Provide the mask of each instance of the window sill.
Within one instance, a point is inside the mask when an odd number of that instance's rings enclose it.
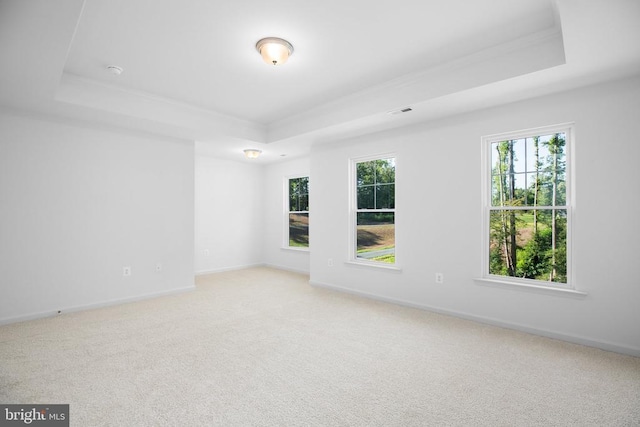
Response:
[[[380,263],[369,262],[363,261],[356,261],[350,260],[352,261],[345,261],[345,264],[352,266],[377,269],[388,270],[397,272],[401,272],[403,270],[399,266],[395,265],[387,265]]]
[[[307,247],[286,247],[284,246],[279,249],[284,250],[285,250],[297,252],[306,252],[306,253],[310,252],[309,248]]]
[[[480,285],[502,288],[513,289],[560,296],[565,296],[579,298],[583,298],[587,296],[587,293],[573,289],[561,288],[532,284],[515,282],[513,281],[484,278],[474,278],[475,282]]]

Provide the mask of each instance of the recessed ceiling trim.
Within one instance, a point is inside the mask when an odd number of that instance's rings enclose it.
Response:
[[[196,138],[201,138],[214,134],[264,143],[266,139],[266,126],[250,121],[226,115],[189,104],[136,90],[129,89],[70,74],[64,72],[55,96],[56,101],[87,107],[119,115],[125,115],[154,122],[159,122],[164,127],[168,126],[176,128],[177,137],[192,135]]]
[[[566,63],[562,33],[559,29],[554,28],[545,31],[495,46],[426,70],[406,75],[318,106],[310,110],[270,123],[268,131],[268,143],[312,132],[319,129],[362,120],[367,117],[388,111],[395,106],[405,104],[413,105],[463,91],[565,64]]]

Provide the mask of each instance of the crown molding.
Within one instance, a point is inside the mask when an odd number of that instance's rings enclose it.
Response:
[[[195,139],[204,139],[222,136],[259,142],[266,142],[266,127],[260,124],[216,112],[171,99],[148,93],[142,91],[132,90],[67,73],[64,72],[54,99],[59,102],[136,118],[149,122],[156,122],[161,127],[172,127],[184,130]]]

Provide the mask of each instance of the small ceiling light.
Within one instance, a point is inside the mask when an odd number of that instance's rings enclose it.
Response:
[[[116,75],[120,75],[123,71],[123,68],[118,66],[112,65],[110,65],[106,67],[107,71],[108,71],[112,74]]]
[[[244,152],[245,156],[250,159],[254,159],[258,157],[262,152],[261,150],[255,149],[245,149]]]
[[[281,65],[285,63],[293,52],[293,46],[287,41],[283,39],[274,37],[260,39],[256,44],[256,48],[266,63],[270,65]]]

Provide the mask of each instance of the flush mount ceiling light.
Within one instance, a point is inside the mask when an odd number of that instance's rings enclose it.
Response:
[[[245,149],[244,152],[245,156],[250,159],[254,159],[258,157],[262,152],[261,150],[255,149]]]
[[[256,44],[256,48],[266,63],[270,65],[281,65],[285,63],[293,52],[293,46],[287,41],[283,39],[274,37],[260,39]]]

